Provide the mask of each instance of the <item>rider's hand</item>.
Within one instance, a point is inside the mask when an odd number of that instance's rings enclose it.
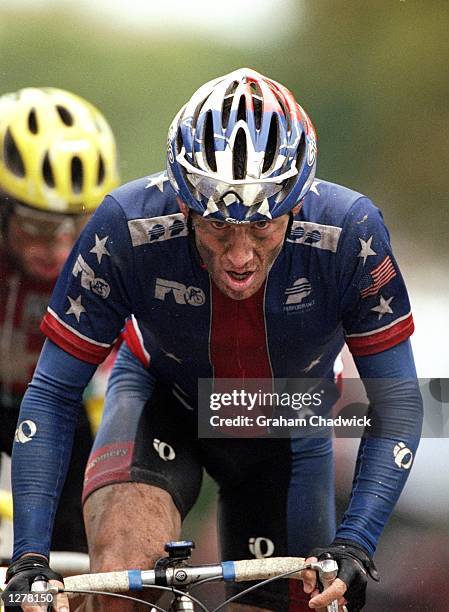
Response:
[[[21,593],[30,593],[33,582],[40,577],[43,581],[48,581],[52,586],[63,587],[63,580],[62,576],[50,569],[47,558],[40,555],[26,554],[9,566],[6,575],[6,580],[7,586],[2,594],[2,598],[5,603],[5,610],[15,612],[18,610],[17,604],[13,606],[7,605],[8,601],[8,595]],[[67,595],[61,594],[55,598],[52,609],[56,612],[69,612],[69,607]],[[23,612],[41,612],[44,608],[41,606],[27,604],[22,606]]]
[[[308,562],[313,558],[320,560],[330,557],[337,561],[339,569],[337,577],[330,587],[320,594],[316,593],[316,572],[310,571],[305,572],[304,579],[304,591],[313,594],[309,603],[310,607],[317,609],[324,608],[336,598],[340,605],[345,602],[348,612],[359,612],[366,603],[366,590],[368,575],[375,581],[379,581],[378,572],[370,555],[358,544],[349,540],[337,539],[327,547],[313,549],[309,555]]]

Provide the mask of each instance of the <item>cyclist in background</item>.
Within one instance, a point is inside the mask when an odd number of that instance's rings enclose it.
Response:
[[[115,141],[111,129],[102,114],[86,100],[63,90],[51,88],[27,88],[0,97],[0,324],[0,405],[2,425],[0,429],[0,451],[11,454],[14,437],[19,444],[26,444],[38,433],[31,422],[26,421],[17,426],[20,402],[34,371],[44,339],[38,325],[45,311],[55,282],[83,226],[106,194],[118,184]],[[52,549],[85,552],[87,548],[82,518],[81,495],[84,467],[93,440],[87,414],[82,410],[75,429],[74,450],[53,533]]]
[[[414,327],[408,297],[381,214],[366,196],[315,177],[317,150],[315,132],[309,117],[284,86],[252,70],[242,69],[203,85],[177,115],[169,131],[166,172],[129,183],[107,197],[83,232],[60,277],[41,328],[47,336],[37,371],[22,404],[20,422],[31,421],[40,433],[28,444],[14,444],[13,489],[16,508],[14,561],[8,571],[8,592],[27,589],[36,574],[58,579],[48,566],[49,528],[60,489],[58,466],[65,465],[81,393],[98,365],[110,351],[124,324],[127,346],[122,347],[111,378],[106,411],[86,473],[85,514],[93,571],[152,566],[166,541],[178,538],[182,520],[197,498],[204,466],[220,486],[220,531],[223,558],[277,555],[331,555],[340,563],[339,577],[325,593],[317,595],[313,578],[304,583],[312,607],[320,608],[336,597],[352,612],[363,608],[368,575],[378,578],[372,559],[380,534],[405,484],[420,437],[422,407],[409,339]],[[315,378],[328,380],[335,400],[334,364],[346,340],[362,378],[388,378],[383,386],[367,385],[372,420],[382,429],[368,431],[362,438],[350,503],[340,526],[335,526],[332,442],[323,429],[312,437],[297,432],[289,439],[198,439],[197,431],[198,379]],[[307,610],[308,603],[294,586],[280,580],[242,600],[245,609]],[[31,475],[27,466],[35,446],[41,452]],[[128,604],[107,601],[105,610],[129,610]],[[92,270],[92,282],[85,283],[85,269]],[[56,609],[68,606],[64,597]]]

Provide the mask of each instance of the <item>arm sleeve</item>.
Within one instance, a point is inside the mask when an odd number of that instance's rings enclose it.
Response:
[[[26,552],[36,552],[48,557],[54,517],[70,459],[74,433],[83,391],[97,367],[73,357],[47,339],[44,345],[34,376],[23,399],[13,448],[12,463],[12,485],[14,505],[14,560]]]
[[[145,404],[151,398],[155,383],[155,378],[142,364],[139,359],[130,349],[126,343],[123,343],[120,348],[109,379],[106,400],[107,405],[119,405],[130,404],[134,410]]]
[[[339,290],[340,314],[348,347],[354,356],[361,356],[375,354],[386,350],[406,340],[413,332],[414,328],[408,295],[401,273],[392,251],[388,232],[381,213],[368,198],[362,197],[354,203],[346,216],[339,243],[337,255],[337,285]]]
[[[382,531],[391,514],[407,480],[419,442],[423,417],[422,401],[416,374],[410,341],[405,341],[383,352],[368,356],[354,357],[360,375],[364,382],[370,403],[369,415],[372,419],[373,430],[363,436],[358,453],[350,501],[348,508],[337,531],[337,537],[355,541],[364,547],[369,553],[373,554]]]

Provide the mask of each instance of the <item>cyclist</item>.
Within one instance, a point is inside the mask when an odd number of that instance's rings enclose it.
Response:
[[[36,574],[58,579],[47,564],[51,518],[59,493],[59,472],[67,461],[67,446],[81,393],[97,366],[108,354],[123,326],[127,345],[121,348],[110,383],[106,411],[86,473],[85,514],[93,571],[150,566],[163,551],[163,542],[178,537],[181,522],[198,495],[203,465],[220,485],[220,529],[223,556],[331,554],[341,563],[339,577],[325,593],[316,594],[314,580],[306,576],[305,590],[314,593],[309,605],[318,608],[338,595],[351,611],[363,608],[367,575],[377,576],[372,558],[381,532],[406,481],[420,435],[422,407],[409,339],[414,327],[408,298],[379,210],[363,195],[315,177],[317,146],[312,121],[284,86],[251,70],[241,69],[203,85],[177,115],[168,133],[167,172],[135,181],[111,193],[93,216],[66,264],[41,327],[47,336],[37,371],[22,404],[20,422],[31,421],[39,432],[28,445],[16,443],[13,465],[16,535],[13,563],[8,570],[8,590],[25,589]],[[334,380],[334,364],[346,340],[362,378],[389,378],[382,387],[367,384],[373,422],[381,424],[381,435],[367,431],[361,442],[351,499],[341,524],[335,529],[331,440],[322,432],[312,437],[297,432],[289,439],[197,439],[198,379],[312,378]],[[289,605],[308,608],[294,588],[280,581],[242,601],[246,609],[287,610]],[[41,455],[31,478],[27,468],[30,454],[39,441]],[[108,601],[108,609],[128,609],[125,604]],[[39,484],[39,492],[30,499],[29,490]],[[62,598],[58,610],[68,605]]]
[[[2,280],[0,291],[0,402],[2,418],[0,450],[11,455],[14,435],[20,444],[30,441],[35,433],[32,423],[23,423],[16,431],[20,402],[37,362],[44,338],[39,329],[39,322],[45,312],[54,284],[75,241],[90,215],[110,189],[118,184],[115,143],[109,126],[99,111],[82,98],[62,90],[50,88],[28,88],[0,97],[0,276]],[[54,550],[87,551],[80,498],[84,469],[92,441],[88,419],[82,411],[75,432],[74,452],[54,528],[52,546]]]

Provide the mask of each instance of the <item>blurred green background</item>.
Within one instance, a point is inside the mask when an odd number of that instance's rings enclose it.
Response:
[[[348,185],[370,195],[384,211],[394,233],[397,229],[428,242],[428,247],[439,256],[449,227],[447,215],[449,122],[448,90],[449,4],[442,0],[303,0],[228,2],[182,2],[165,2],[166,17],[154,2],[123,1],[97,2],[54,0],[2,0],[0,11],[0,57],[1,91],[8,92],[27,85],[50,85],[70,89],[94,102],[109,117],[119,144],[123,181],[159,170],[164,165],[164,146],[167,129],[174,114],[200,83],[245,64],[287,85],[310,114],[317,128],[320,148],[318,176]],[[133,22],[122,16],[133,12]]]

